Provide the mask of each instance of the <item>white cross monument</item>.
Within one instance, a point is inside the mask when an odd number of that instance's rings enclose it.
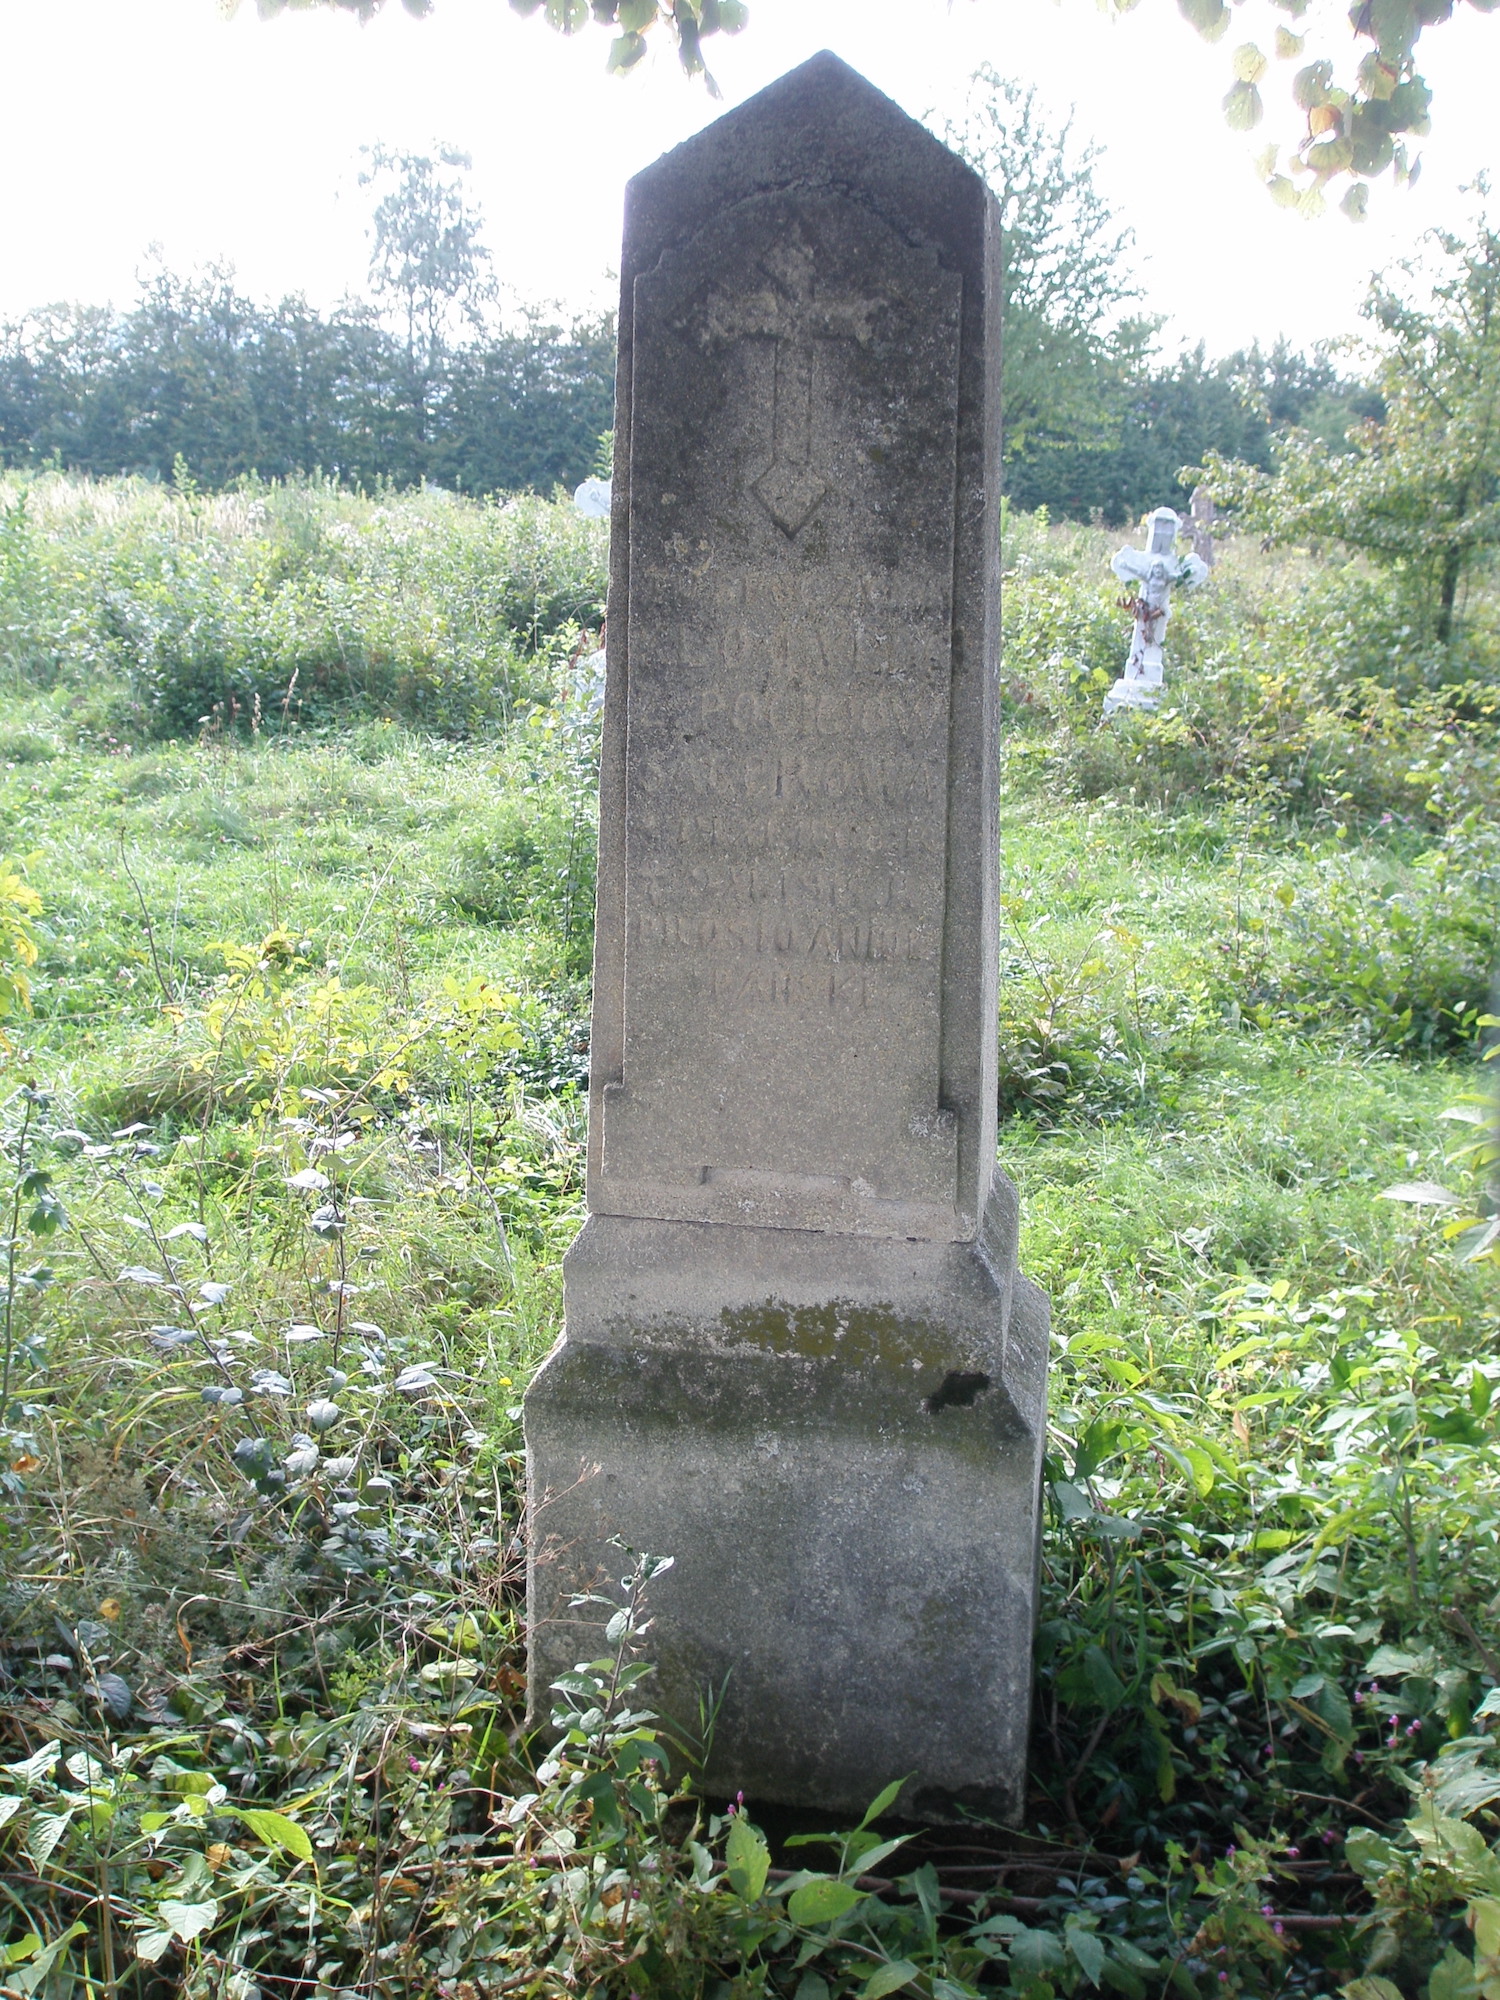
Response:
[[[1181,523],[1176,511],[1161,506],[1149,518],[1149,536],[1145,550],[1127,546],[1112,557],[1111,568],[1120,581],[1138,583],[1132,639],[1125,670],[1103,699],[1106,718],[1124,707],[1154,712],[1160,699],[1163,682],[1163,641],[1169,614],[1169,596],[1174,584],[1196,589],[1209,578],[1209,567],[1196,553],[1179,559],[1174,550]]]

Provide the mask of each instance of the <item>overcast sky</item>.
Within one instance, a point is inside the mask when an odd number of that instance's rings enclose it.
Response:
[[[413,22],[394,1],[372,26],[320,12],[260,22],[250,0],[227,22],[215,0],[0,0],[0,63],[9,85],[1,137],[7,193],[0,225],[0,315],[59,298],[126,301],[151,243],[178,269],[223,258],[259,296],[300,290],[322,305],[363,282],[368,196],[357,185],[360,146],[377,140],[414,149],[441,138],[470,152],[498,273],[521,294],[588,306],[610,296],[605,274],[617,259],[623,184],[633,172],[716,115],[702,87],[684,82],[666,46],[626,80],[602,74],[607,36],[591,30],[568,42],[498,0],[441,0],[428,22]],[[1100,181],[1137,236],[1146,303],[1169,318],[1168,343],[1205,339],[1212,353],[1284,332],[1300,345],[1351,331],[1369,269],[1409,250],[1422,229],[1462,215],[1458,188],[1493,156],[1492,82],[1500,66],[1500,20],[1470,10],[1426,39],[1436,125],[1413,193],[1379,189],[1363,229],[1334,214],[1312,224],[1274,208],[1254,177],[1250,159],[1264,141],[1229,132],[1218,109],[1234,44],[1271,33],[1248,0],[1227,42],[1207,48],[1182,24],[1173,0],[1146,0],[1125,20],[1108,19],[1091,0],[751,0],[751,27],[709,45],[726,104],[734,104],[821,47],[831,47],[914,113],[957,111],[978,62],[1035,82],[1046,104],[1104,147]]]

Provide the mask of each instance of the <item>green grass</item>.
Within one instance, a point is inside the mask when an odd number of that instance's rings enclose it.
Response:
[[[11,1758],[57,1741],[108,1770],[109,1814],[79,1815],[76,1776],[45,1777],[8,1830],[10,1942],[92,1924],[34,1984],[46,2000],[92,1991],[339,1995],[858,1993],[876,1957],[912,1959],[916,1993],[1175,1992],[1334,1995],[1376,1948],[1397,1993],[1427,2000],[1431,1964],[1464,1939],[1462,1882],[1392,1860],[1376,1893],[1392,1943],[1331,1921],[1373,1907],[1342,1855],[1355,1827],[1399,1829],[1416,1782],[1487,1761],[1500,1599],[1500,1500],[1491,1412],[1500,1318],[1493,1268],[1463,1265],[1420,1211],[1379,1198],[1392,1182],[1450,1178],[1441,1110],[1477,1086],[1482,974],[1495,957],[1494,770],[1483,721],[1449,723],[1444,771],[1431,769],[1432,690],[1396,691],[1394,711],[1285,704],[1232,614],[1263,586],[1257,558],[1229,556],[1196,628],[1183,621],[1184,708],[1097,738],[1090,668],[1034,658],[1022,566],[1003,822],[1001,1161],[1023,1193],[1023,1265],[1055,1302],[1043,1617],[1027,1836],[975,1836],[1024,1859],[986,1936],[919,1915],[961,1877],[932,1842],[881,1869],[937,1868],[835,1928],[788,1924],[784,1895],[695,1886],[684,1813],[628,1771],[630,1730],[602,1722],[564,1770],[538,1779],[518,1712],[523,1660],[520,1391],[558,1329],[560,1256],[580,1220],[594,739],[559,652],[526,654],[533,700],[451,739],[371,714],[159,739],[99,663],[24,677],[0,710],[0,840],[43,896],[32,1016],[8,1024],[5,1178],[43,1171],[21,1205],[17,1267],[52,1270],[14,1290],[8,1468],[0,1467],[0,1653]],[[1091,631],[1093,545],[1025,529],[1029,574]],[[409,565],[449,574],[448,515],[411,502]],[[555,1857],[565,1849],[639,1898],[559,1901]],[[115,509],[135,534],[174,506],[125,490]],[[114,504],[106,487],[79,502],[91,561]],[[209,1901],[203,1934],[172,1942],[166,1909]],[[289,1833],[232,1818],[237,1800],[289,1816]],[[39,1817],[69,1807],[55,1850],[37,1846]]]

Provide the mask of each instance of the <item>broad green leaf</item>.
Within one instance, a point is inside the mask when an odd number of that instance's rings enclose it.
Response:
[[[1253,85],[1259,82],[1268,67],[1267,59],[1254,43],[1245,43],[1236,50],[1233,59],[1233,71],[1237,81]]]
[[[60,1813],[35,1812],[26,1828],[25,1849],[37,1871],[44,1871],[49,1860],[67,1831],[72,1815],[70,1808]]]
[[[210,1930],[218,1920],[219,1908],[217,1901],[210,1898],[195,1902],[185,1902],[166,1898],[159,1904],[157,1914],[179,1941],[186,1943]]]
[[[1054,1932],[1025,1928],[1018,1932],[1010,1948],[1008,1964],[1012,1974],[1019,1974],[1028,1979],[1043,1979],[1049,1974],[1063,1972],[1066,1966],[1066,1953],[1062,1942]]]
[[[900,1991],[920,1976],[919,1968],[909,1960],[901,1959],[878,1968],[861,1990],[862,2000],[882,2000],[884,1996]]]
[[[1084,1678],[1094,1701],[1108,1713],[1112,1713],[1124,1699],[1125,1693],[1124,1685],[1103,1650],[1095,1644],[1085,1648],[1082,1660]]]
[[[1474,1964],[1450,1944],[1430,1975],[1427,1987],[1428,2000],[1479,2000],[1480,1990],[1476,1982]]]
[[[1470,1900],[1467,1919],[1474,1934],[1477,1952],[1489,1958],[1500,1958],[1500,1901],[1490,1898]]]
[[[1339,1990],[1344,2000],[1404,2000],[1400,1989],[1384,1977],[1377,1975],[1366,1975],[1342,1986]]]
[[[726,1867],[731,1888],[745,1901],[754,1902],[760,1897],[764,1889],[770,1865],[769,1847],[762,1833],[742,1816],[737,1814],[730,1827],[726,1842]]]
[[[1298,72],[1293,81],[1293,97],[1299,107],[1310,110],[1327,101],[1332,78],[1332,64],[1325,59],[1311,63]]]
[[[5,1825],[27,1802],[22,1797],[15,1795],[0,1796],[0,1826]]]
[[[819,1876],[801,1885],[788,1899],[787,1914],[798,1926],[830,1923],[845,1914],[863,1899],[863,1893],[854,1885],[829,1876]]]
[[[1229,11],[1222,0],[1178,0],[1179,10],[1187,21],[1208,41],[1217,41],[1225,33],[1229,24]]]
[[[61,1745],[59,1740],[54,1739],[44,1745],[25,1760],[0,1767],[19,1780],[24,1788],[28,1789],[41,1778],[50,1775],[60,1758]]]
[[[257,1808],[237,1809],[234,1813],[266,1844],[280,1848],[301,1862],[310,1863],[315,1859],[312,1844],[306,1831],[295,1819],[278,1812]]]
[[[1065,1926],[1064,1935],[1067,1947],[1090,1982],[1097,1986],[1104,1970],[1107,1955],[1104,1946],[1095,1934],[1081,1925],[1069,1921]]]
[[[1222,101],[1227,122],[1234,131],[1249,131],[1259,124],[1263,115],[1263,105],[1259,90],[1252,83],[1237,81]]]
[[[175,1941],[172,1930],[148,1929],[138,1933],[135,1942],[135,1952],[138,1960],[154,1964],[158,1962]]]

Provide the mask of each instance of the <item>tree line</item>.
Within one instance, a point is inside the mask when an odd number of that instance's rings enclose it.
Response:
[[[169,479],[180,464],[202,487],[321,471],[362,489],[429,483],[471,494],[570,488],[595,468],[612,419],[615,329],[612,315],[572,320],[540,308],[503,307],[462,153],[366,150],[362,183],[373,191],[368,294],[321,312],[299,296],[268,304],[247,297],[227,268],[182,277],[158,263],[146,272],[130,307],[52,305],[0,329],[0,461]],[[1210,361],[1202,350],[1164,363],[1153,352],[1161,323],[1139,313],[1130,236],[1094,183],[1096,152],[1047,120],[1032,91],[984,69],[976,74],[965,120],[943,135],[989,179],[1001,201],[1004,249],[1005,482],[1015,505],[1119,523],[1186,495],[1177,473],[1214,455],[1267,469],[1277,432],[1297,425],[1340,449],[1349,424],[1380,414],[1380,396],[1341,376],[1329,360],[1279,346]]]
[[[150,273],[131,308],[50,307],[0,331],[0,453],[9,467],[51,463],[88,473],[170,478],[178,461],[205,487],[222,487],[249,473],[273,478],[322,470],[360,488],[434,483],[472,494],[575,484],[591,468],[612,413],[614,332],[610,318],[562,324],[535,310],[460,341],[444,340],[414,368],[406,343],[373,303],[353,300],[323,314],[296,296],[271,305],[248,299],[226,271],[184,278],[161,269]]]

